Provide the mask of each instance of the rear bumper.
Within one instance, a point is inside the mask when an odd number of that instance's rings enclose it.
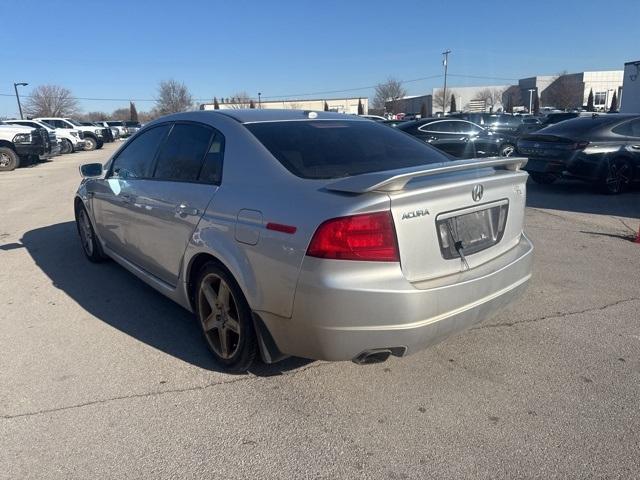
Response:
[[[557,173],[561,174],[566,168],[566,162],[559,160],[552,160],[536,158],[529,158],[528,162],[523,169],[528,172],[541,173]]]
[[[379,349],[391,349],[395,354],[413,353],[443,340],[449,336],[489,317],[502,307],[510,303],[524,291],[531,277],[533,246],[524,234],[518,245],[502,255],[472,270],[441,279],[412,284],[405,280],[398,264],[354,266],[352,261],[346,269],[344,262],[305,258],[295,297],[293,316],[289,319],[258,311],[280,351],[285,354],[324,360],[353,360],[364,352]]]

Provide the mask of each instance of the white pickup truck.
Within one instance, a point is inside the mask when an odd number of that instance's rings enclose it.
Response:
[[[35,120],[27,120],[13,119],[4,121],[6,124],[17,125],[34,128],[47,128],[53,130],[56,137],[60,142],[60,154],[66,154],[78,151],[84,149],[85,142],[82,140],[83,134],[80,130],[55,128],[43,122]]]
[[[10,171],[32,160],[35,160],[52,157],[52,146],[49,132],[43,128],[36,129],[17,125],[8,125],[0,120],[0,171]]]
[[[57,129],[79,130],[83,132],[85,144],[85,150],[93,150],[102,148],[107,134],[107,129],[91,126],[86,126],[77,121],[70,118],[52,117],[38,117],[33,120],[41,121]]]

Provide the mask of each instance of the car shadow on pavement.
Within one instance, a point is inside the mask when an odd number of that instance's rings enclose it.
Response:
[[[636,187],[619,195],[608,195],[599,193],[594,185],[576,180],[562,179],[550,185],[539,185],[530,180],[527,185],[527,206],[536,208],[560,210],[581,213],[617,216],[631,218],[640,218],[640,189]]]
[[[157,349],[191,364],[209,370],[222,371],[213,361],[193,315],[151,288],[111,260],[101,264],[92,264],[85,258],[80,245],[74,222],[65,222],[32,230],[25,233],[21,241],[37,265],[50,279],[56,288],[61,289],[90,314],[126,334]],[[257,360],[249,372],[258,376],[273,376],[308,365],[312,360],[297,358],[290,358],[269,366]]]

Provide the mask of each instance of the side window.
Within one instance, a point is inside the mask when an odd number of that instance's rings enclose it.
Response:
[[[470,122],[457,122],[460,123],[462,128],[462,132],[466,134],[472,134],[476,135],[482,132],[482,128]],[[459,130],[454,130],[457,131]]]
[[[640,138],[640,119],[636,119],[619,125],[611,130],[615,133],[621,135]]]
[[[174,125],[166,141],[163,145],[159,154],[155,172],[153,176],[157,179],[184,181],[197,181],[207,153],[210,149],[211,139],[214,133],[212,129],[203,125],[193,124],[178,124]]]
[[[52,122],[56,129],[57,128],[71,128],[67,123],[61,120],[53,120]]]
[[[446,127],[446,123],[450,123],[448,122],[440,121],[432,123],[428,124],[427,124],[420,127],[419,130],[425,132],[443,132],[447,131],[445,127]]]
[[[218,131],[215,135],[204,161],[198,180],[202,182],[218,185],[221,184],[224,148],[224,137]]]
[[[170,125],[161,125],[145,132],[131,141],[119,155],[115,158],[112,170],[112,177],[125,179],[140,178],[150,178],[152,174],[153,162],[158,148],[170,129]]]

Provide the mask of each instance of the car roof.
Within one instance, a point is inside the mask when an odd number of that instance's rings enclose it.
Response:
[[[196,111],[174,114],[164,118],[166,120],[183,120],[202,121],[208,119],[214,120],[220,116],[231,118],[241,123],[284,121],[317,119],[326,120],[324,119],[354,121],[370,121],[357,116],[339,113],[310,110],[276,109],[225,109],[223,110],[214,110]],[[313,112],[314,116],[308,115]]]

